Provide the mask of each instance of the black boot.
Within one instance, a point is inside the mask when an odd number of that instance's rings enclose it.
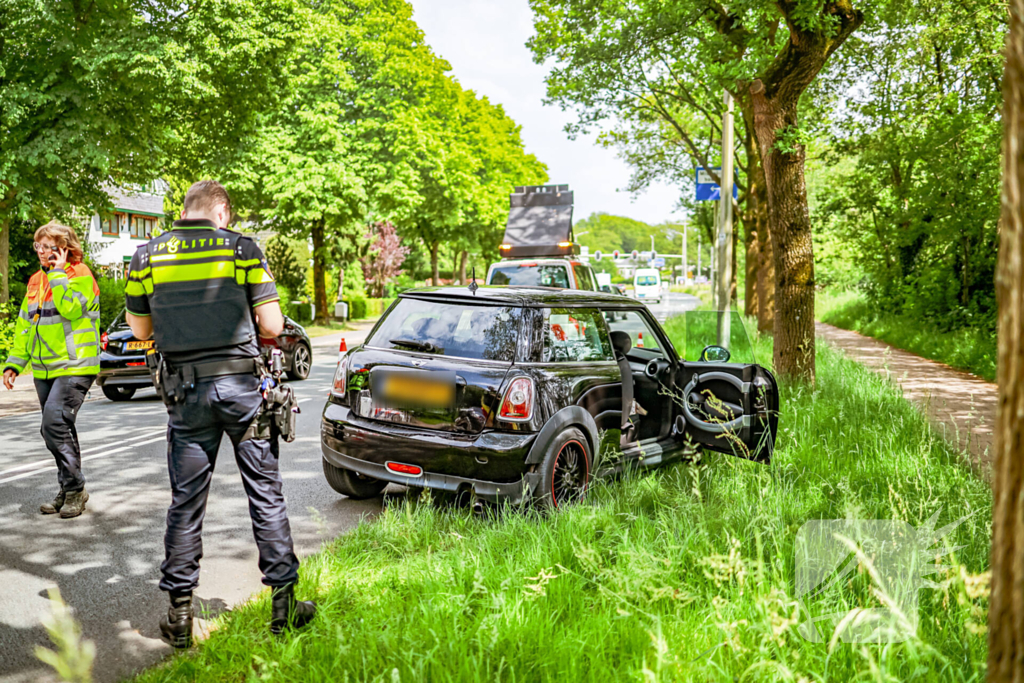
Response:
[[[193,619],[192,596],[188,594],[183,596],[171,596],[171,603],[166,616],[161,618],[160,625],[162,639],[176,649],[186,649],[192,646],[192,633]]]
[[[316,615],[316,604],[311,601],[297,601],[294,596],[295,583],[285,586],[272,589],[272,613],[270,629],[272,633],[279,634],[286,628],[300,629],[307,625]]]
[[[56,496],[52,503],[45,503],[40,506],[40,512],[43,514],[55,514],[59,512],[64,505],[66,496],[65,492],[61,489]]]

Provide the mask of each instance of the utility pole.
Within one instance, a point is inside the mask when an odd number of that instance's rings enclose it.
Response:
[[[698,231],[698,248],[697,269],[696,273],[699,277],[702,273],[702,240],[700,231]]]
[[[712,298],[712,310],[719,310],[717,295],[716,259],[717,255],[717,239],[719,231],[720,207],[721,203],[719,199],[715,205],[715,210],[713,218],[713,240],[709,249],[710,260],[709,287]]]
[[[717,292],[719,314],[718,335],[718,344],[728,349],[730,337],[730,288],[732,276],[733,226],[732,198],[734,178],[733,164],[734,148],[734,125],[733,118],[734,104],[731,94],[726,90],[724,97],[724,110],[722,126],[722,165],[719,228],[717,236],[718,269]]]
[[[681,253],[682,257],[684,285],[689,285],[690,281],[688,273],[688,263],[687,240],[687,227],[684,223],[682,231],[682,251]]]

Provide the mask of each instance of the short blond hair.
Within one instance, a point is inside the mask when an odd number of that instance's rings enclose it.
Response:
[[[224,204],[230,217],[232,210],[230,198],[225,188],[218,182],[214,180],[204,180],[195,183],[189,188],[183,202],[183,208],[184,212],[200,211],[206,213],[212,212],[215,206],[220,203]]]
[[[35,231],[34,240],[36,242],[45,237],[52,239],[58,247],[69,250],[68,262],[81,262],[84,257],[84,250],[78,237],[73,229],[54,220],[40,227]]]

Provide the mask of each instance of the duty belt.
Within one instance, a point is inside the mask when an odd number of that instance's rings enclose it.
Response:
[[[195,363],[185,363],[178,366],[173,366],[161,357],[158,361],[156,353],[151,353],[146,356],[147,364],[153,377],[155,387],[162,400],[167,404],[184,400],[185,392],[194,389],[196,380],[242,374],[260,375],[263,370],[262,360],[250,358],[211,361]]]
[[[259,367],[255,358],[245,358],[243,359],[225,360],[191,364],[195,379],[241,374],[259,374]]]

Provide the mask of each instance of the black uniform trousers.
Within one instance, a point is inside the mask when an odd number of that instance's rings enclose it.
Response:
[[[93,376],[63,376],[50,379],[33,379],[42,412],[41,433],[48,449],[55,458],[58,471],[58,480],[61,490],[67,493],[81,491],[85,486],[85,479],[81,470],[81,456],[75,423],[78,412],[93,381]]]
[[[173,498],[168,512],[161,589],[173,593],[188,593],[198,585],[202,547],[201,533],[209,490],[222,436],[226,433],[231,441],[246,494],[264,584],[276,587],[296,582],[299,562],[294,552],[276,451],[265,438],[240,441],[260,406],[259,379],[252,375],[231,375],[197,380],[195,388],[186,392],[185,400],[168,406],[168,462]]]

